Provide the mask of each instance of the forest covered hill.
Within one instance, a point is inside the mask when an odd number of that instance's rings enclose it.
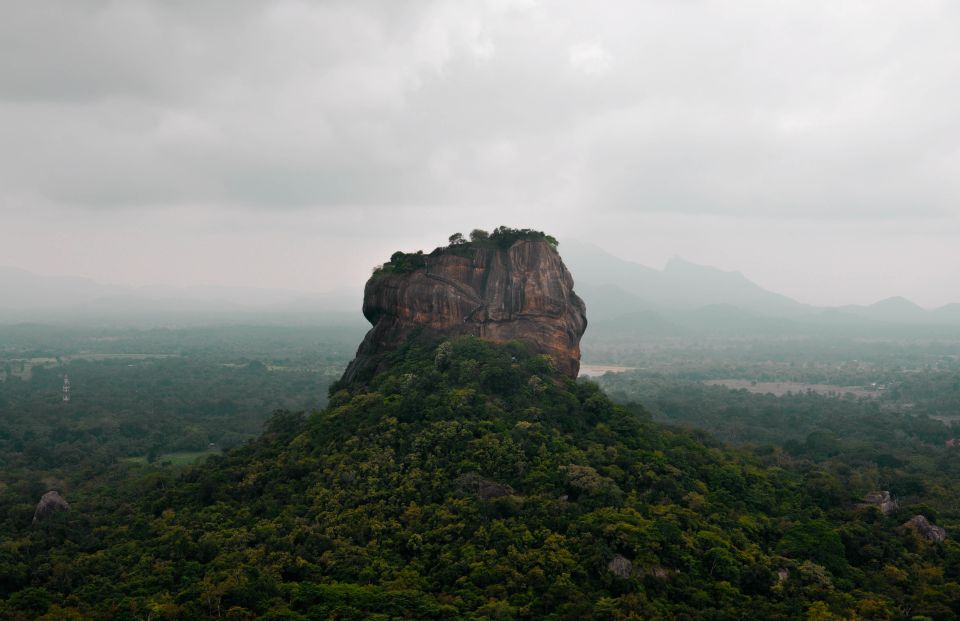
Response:
[[[16,523],[0,549],[0,612],[7,619],[236,619],[497,618],[534,619],[923,618],[954,618],[960,592],[960,548],[952,538],[936,543],[901,525],[911,516],[902,511],[886,515],[843,494],[830,473],[817,468],[795,469],[717,444],[704,436],[655,424],[641,406],[613,404],[594,384],[557,376],[546,357],[530,354],[522,344],[497,345],[468,337],[446,342],[412,341],[392,355],[388,368],[368,383],[336,386],[326,409],[312,414],[277,413],[260,439],[179,473],[168,469],[88,490],[69,499],[72,508],[36,525]]]

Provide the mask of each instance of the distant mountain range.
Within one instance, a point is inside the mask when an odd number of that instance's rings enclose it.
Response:
[[[609,301],[633,306],[632,310],[656,308],[671,309],[690,309],[713,305],[729,305],[760,314],[787,317],[800,316],[810,311],[812,307],[764,289],[737,272],[729,272],[692,263],[679,258],[671,259],[661,271],[618,258],[595,246],[575,243],[566,243],[561,246],[561,255],[574,276],[578,292],[589,303],[592,296],[597,295],[595,305],[602,316],[608,313],[621,314],[604,307],[604,302]],[[591,312],[591,317],[600,318]]]
[[[725,271],[675,258],[660,270],[616,257],[596,246],[566,241],[560,247],[562,258],[574,276],[576,292],[586,301],[589,326],[587,336],[642,335],[676,336],[706,334],[805,334],[814,331],[822,333],[877,334],[898,327],[960,329],[960,304],[951,304],[929,311],[901,297],[892,297],[870,305],[855,305],[827,308],[804,304],[759,286],[739,272]],[[284,289],[215,286],[189,287],[106,285],[87,278],[37,275],[21,269],[0,266],[0,321],[41,321],[183,323],[226,321],[255,321],[311,323],[345,322],[363,324],[360,289],[315,293]]]
[[[663,269],[659,270],[621,259],[593,245],[568,242],[561,246],[563,259],[575,278],[577,293],[585,299],[592,332],[610,335],[636,333],[676,336],[703,333],[804,334],[814,330],[827,333],[856,328],[853,332],[876,333],[895,326],[960,328],[960,304],[951,304],[929,311],[901,297],[892,297],[870,305],[850,305],[834,308],[811,306],[763,288],[739,273],[695,264],[679,258],[671,259]]]

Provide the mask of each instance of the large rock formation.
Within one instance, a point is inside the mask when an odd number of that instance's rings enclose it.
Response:
[[[558,370],[572,377],[578,374],[580,356],[579,341],[586,328],[585,304],[573,291],[573,280],[551,241],[542,237],[538,239],[518,239],[507,245],[490,240],[438,249],[428,255],[394,255],[394,260],[371,277],[365,287],[363,313],[373,325],[358,349],[357,356],[344,373],[344,382],[362,379],[379,368],[384,354],[397,348],[414,332],[429,336],[475,336],[497,342],[516,340],[527,342],[535,351],[551,355]]]
[[[35,524],[44,520],[53,514],[60,511],[69,511],[70,507],[66,500],[55,489],[44,493],[36,507],[33,522]]]
[[[913,529],[921,536],[929,541],[936,542],[943,542],[946,538],[946,531],[941,527],[930,523],[926,517],[918,514],[913,516],[910,520],[903,524],[904,527]]]

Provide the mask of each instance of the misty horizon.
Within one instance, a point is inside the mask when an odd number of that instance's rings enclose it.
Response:
[[[254,297],[243,301],[242,305],[265,306],[289,303],[298,299],[308,300],[313,296],[328,296],[355,297],[360,301],[367,276],[362,276],[357,282],[327,289],[312,289],[276,286],[271,283],[260,285],[247,283],[233,284],[222,282],[200,282],[190,283],[183,280],[168,282],[108,282],[89,276],[67,273],[42,274],[23,267],[0,265],[0,271],[6,269],[46,279],[78,279],[115,290],[117,295],[142,295],[148,298],[176,298],[185,295],[202,299],[215,299],[218,294],[247,293]],[[894,292],[881,298],[865,301],[850,301],[833,304],[819,304],[785,295],[774,287],[765,287],[737,269],[724,269],[691,261],[678,255],[671,256],[661,265],[647,265],[627,259],[598,245],[577,240],[568,240],[567,247],[576,247],[578,256],[584,252],[595,257],[610,257],[624,264],[664,274],[671,269],[682,269],[687,266],[719,274],[737,275],[773,294],[783,295],[790,300],[812,308],[841,308],[851,306],[869,306],[890,301],[903,300],[929,311],[957,304],[955,300],[932,306],[925,306],[907,297]],[[419,251],[430,252],[434,247],[404,249],[409,252]],[[576,261],[570,267],[576,283]],[[586,286],[596,286],[596,282],[587,281]],[[392,252],[384,252],[385,261]],[[376,262],[370,269],[381,264]],[[561,256],[564,251],[561,243]]]

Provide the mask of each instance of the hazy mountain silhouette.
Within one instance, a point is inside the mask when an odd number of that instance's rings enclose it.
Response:
[[[933,316],[935,316],[938,321],[954,323],[960,323],[960,303],[951,303],[938,308],[931,312]]]
[[[871,305],[851,305],[840,307],[839,311],[878,321],[894,323],[920,323],[930,322],[946,317],[934,311],[928,311],[901,296],[895,296],[877,302]]]
[[[594,245],[568,241],[562,245],[564,259],[576,281],[576,289],[586,302],[591,325],[588,335],[612,335],[618,332],[672,336],[712,333],[746,334],[800,334],[829,326],[835,331],[847,327],[876,332],[885,324],[928,326],[933,325],[960,325],[960,304],[950,304],[934,310],[926,310],[902,297],[892,297],[870,305],[849,305],[836,308],[825,308],[804,304],[759,286],[740,273],[696,264],[680,258],[672,258],[661,271],[619,258]],[[633,326],[638,321],[648,322],[643,328]]]
[[[678,258],[672,258],[661,271],[618,258],[593,245],[570,242],[562,245],[564,259],[575,278],[578,291],[582,291],[589,306],[592,300],[586,294],[603,289],[603,293],[590,308],[592,318],[596,309],[602,315],[618,315],[604,307],[606,303],[627,300],[630,295],[637,299],[627,307],[627,312],[648,308],[675,309],[691,309],[713,305],[729,305],[758,314],[781,317],[797,317],[812,312],[814,308],[763,288],[746,278],[743,274],[700,265]],[[620,289],[623,293],[615,293],[612,288]]]

